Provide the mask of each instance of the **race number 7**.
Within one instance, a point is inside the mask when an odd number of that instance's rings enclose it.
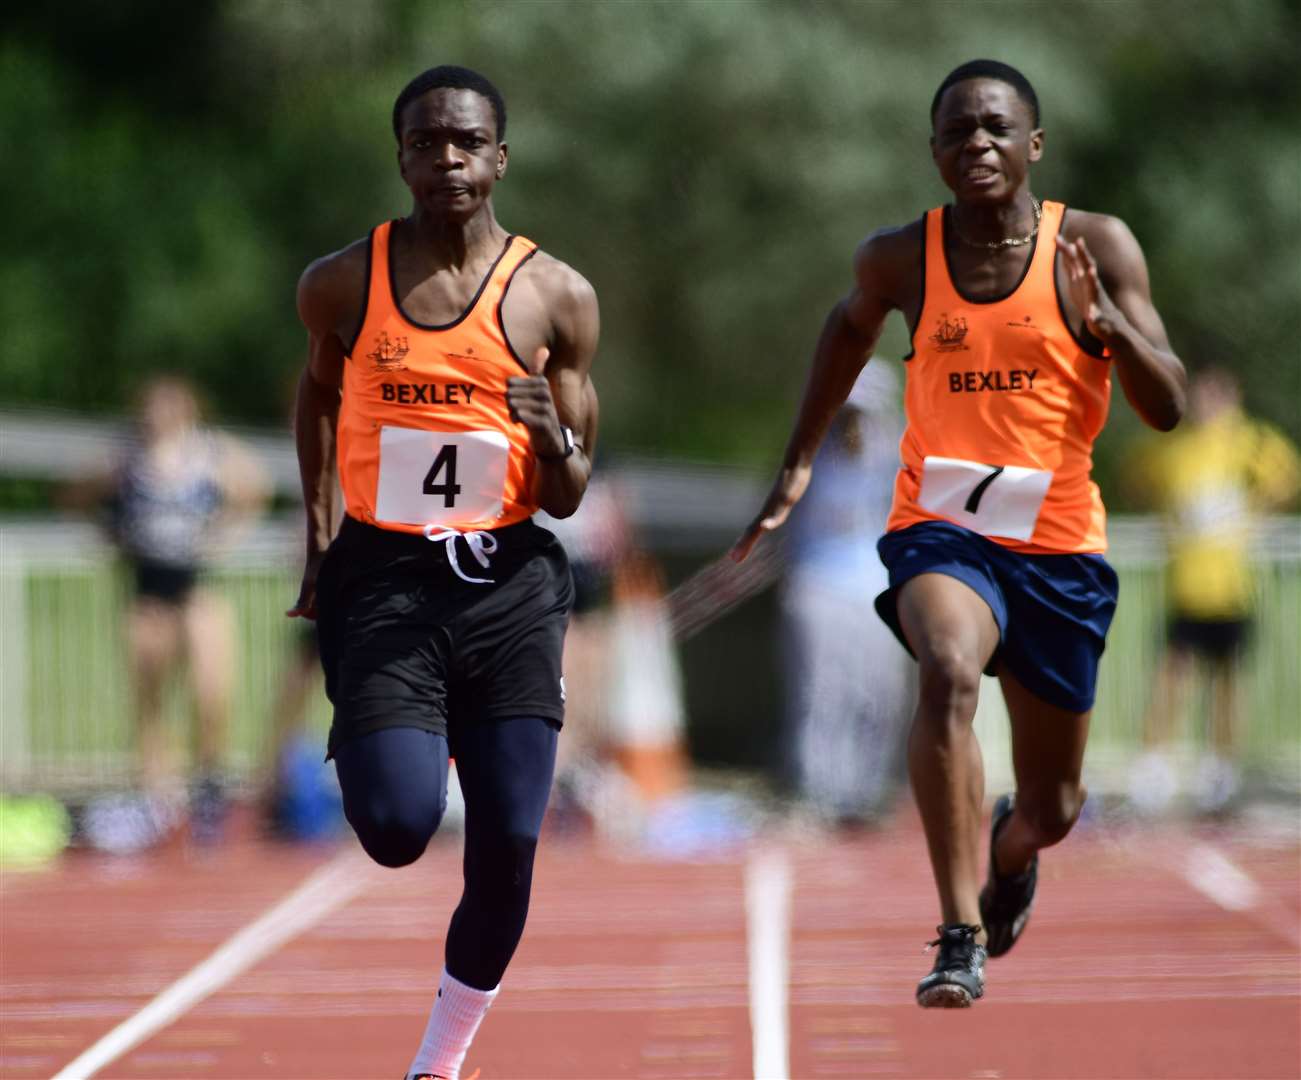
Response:
[[[444,445],[439,450],[423,481],[422,491],[426,495],[442,495],[444,508],[452,508],[455,504],[455,497],[461,493],[463,487],[456,482],[457,452],[457,445]],[[439,482],[440,473],[443,474],[443,482]]]
[[[990,474],[982,479],[970,493],[964,506],[964,510],[968,513],[974,514],[978,512],[980,501],[987,490],[993,482],[1004,470],[1005,466],[985,466],[991,469]]]

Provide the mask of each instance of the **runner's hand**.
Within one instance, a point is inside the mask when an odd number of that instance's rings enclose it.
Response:
[[[529,432],[532,448],[539,457],[559,457],[565,453],[566,447],[549,382],[543,373],[508,378],[506,399],[512,420],[525,425]],[[535,355],[534,371],[543,371],[550,350],[540,346]]]
[[[762,536],[777,529],[785,522],[793,508],[806,491],[811,477],[812,465],[802,465],[794,468],[783,469],[760,512],[733,546],[730,553],[733,560],[739,563],[744,560]]]
[[[1124,316],[1108,295],[1100,280],[1096,262],[1082,237],[1075,241],[1066,240],[1059,236],[1057,242],[1063,258],[1063,265],[1067,275],[1067,285],[1073,302],[1084,318],[1088,331],[1104,343],[1112,337]]]
[[[319,572],[325,553],[320,552],[309,556],[306,561],[298,598],[294,605],[286,611],[286,615],[291,618],[299,617],[314,620],[316,616],[316,586]]]

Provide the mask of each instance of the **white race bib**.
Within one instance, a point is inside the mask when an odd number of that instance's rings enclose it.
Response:
[[[495,519],[502,511],[510,447],[508,438],[501,432],[483,431],[449,433],[385,426],[381,428],[379,473],[375,514],[377,520],[417,525],[465,524]]]
[[[927,456],[924,463],[918,504],[924,509],[980,534],[1028,541],[1032,537],[1041,507],[1052,480],[1052,472],[1013,466],[998,466],[952,458]]]

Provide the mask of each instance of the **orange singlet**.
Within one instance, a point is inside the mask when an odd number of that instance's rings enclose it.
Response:
[[[986,302],[962,296],[952,281],[944,246],[947,211],[941,207],[926,214],[923,246],[924,290],[907,370],[905,405],[907,419],[888,530],[892,532],[923,521],[944,520],[968,528],[1011,550],[1028,553],[1100,553],[1106,550],[1105,513],[1098,488],[1090,478],[1093,442],[1106,420],[1110,393],[1110,366],[1100,350],[1089,352],[1067,326],[1054,278],[1056,240],[1065,210],[1063,204],[1044,201],[1039,231],[1021,281],[1007,295]]]
[[[391,221],[374,228],[370,243],[368,295],[362,325],[346,363],[338,425],[338,467],[347,513],[357,520],[392,530],[428,534],[428,529],[485,530],[510,525],[530,517],[537,508],[532,492],[534,457],[527,429],[510,419],[505,397],[508,377],[529,373],[508,342],[501,319],[501,304],[515,272],[538,249],[529,239],[510,236],[467,309],[453,322],[436,327],[416,323],[401,311],[392,282],[390,251]]]

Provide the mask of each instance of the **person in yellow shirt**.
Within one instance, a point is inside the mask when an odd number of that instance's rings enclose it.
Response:
[[[1249,543],[1252,514],[1287,505],[1301,488],[1301,460],[1292,444],[1277,430],[1244,414],[1238,380],[1228,370],[1213,367],[1196,374],[1189,386],[1189,424],[1140,453],[1135,474],[1140,493],[1165,517],[1167,540],[1166,592],[1169,615],[1167,637],[1144,727],[1145,752],[1135,764],[1130,783],[1131,799],[1138,810],[1155,816],[1170,807],[1179,786],[1167,754],[1199,667],[1207,677],[1210,703],[1209,748],[1197,771],[1193,798],[1202,812],[1222,812],[1230,806],[1238,792],[1237,746],[1239,738],[1238,668],[1251,628],[1253,593]]]

